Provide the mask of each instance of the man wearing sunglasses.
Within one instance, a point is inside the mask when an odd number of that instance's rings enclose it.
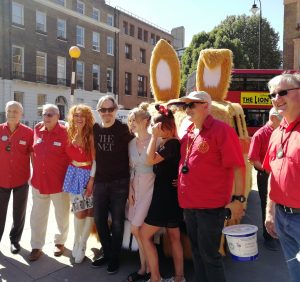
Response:
[[[107,266],[107,273],[112,274],[117,273],[119,266],[119,259],[123,236],[125,213],[125,207],[128,195],[129,187],[129,170],[128,143],[133,137],[130,133],[127,125],[123,124],[115,118],[118,109],[118,105],[112,96],[107,95],[99,99],[97,106],[97,110],[100,116],[101,122],[94,125],[94,141],[96,153],[96,169],[94,189],[93,193],[94,207],[94,217],[97,230],[103,250],[103,255],[92,263],[92,267],[96,268]],[[110,229],[108,223],[108,215],[110,211],[112,221]]]
[[[261,207],[263,227],[264,246],[268,249],[274,251],[278,250],[278,245],[276,241],[267,231],[264,224],[265,220],[265,214],[267,199],[268,187],[268,183],[269,173],[262,168],[262,164],[267,151],[268,146],[271,135],[274,129],[278,127],[282,118],[282,117],[274,107],[269,111],[269,119],[267,123],[262,127],[256,131],[251,140],[250,146],[248,154],[248,158],[251,163],[257,171],[257,184],[261,203]]]
[[[214,119],[211,115],[211,98],[209,94],[203,91],[195,91],[182,98],[181,101],[188,117],[192,123],[181,140],[181,158],[179,166],[178,189],[178,196],[180,205],[184,210],[184,215],[191,244],[195,274],[194,281],[225,281],[225,277],[222,258],[218,251],[225,219],[226,208],[230,208],[233,219],[240,219],[243,214],[243,208],[245,185],[245,166],[241,148],[236,132],[228,125],[221,121]],[[231,201],[232,188],[235,181],[233,201]]]
[[[66,147],[68,140],[67,131],[64,125],[59,123],[59,110],[57,106],[52,104],[45,104],[42,111],[43,121],[35,126],[34,131],[34,140],[32,158],[33,174],[31,179],[33,203],[30,220],[31,232],[31,243],[32,251],[29,257],[29,261],[34,261],[38,260],[42,253],[42,249],[45,243],[45,239],[47,227],[47,223],[49,214],[50,202],[53,203],[58,232],[55,236],[54,243],[54,256],[61,256],[64,251],[64,245],[67,239],[69,227],[69,194],[62,191],[65,176],[69,162],[66,152]]]
[[[283,117],[279,127],[273,132],[263,164],[263,169],[267,170],[270,174],[269,196],[266,211],[266,219],[265,223],[268,233],[275,238],[279,238],[284,254],[292,281],[300,281],[299,253],[300,247],[300,191],[299,187],[300,179],[300,74],[282,74],[271,79],[268,84],[270,95],[273,105]]]

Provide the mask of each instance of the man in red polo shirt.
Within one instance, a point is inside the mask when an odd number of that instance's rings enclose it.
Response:
[[[276,241],[267,231],[264,224],[265,220],[265,214],[267,199],[268,187],[268,183],[269,173],[262,168],[262,164],[266,153],[271,135],[274,129],[278,127],[282,118],[282,117],[273,106],[269,113],[269,119],[267,123],[262,127],[256,131],[251,140],[250,146],[248,154],[248,158],[251,163],[257,171],[257,183],[261,204],[262,219],[263,225],[263,230],[264,244],[267,249],[276,251],[278,249],[278,245]]]
[[[14,255],[20,251],[20,246],[19,242],[21,238],[24,227],[28,194],[28,182],[30,175],[30,153],[32,148],[33,138],[33,131],[28,127],[20,123],[23,113],[23,108],[21,104],[15,101],[10,101],[6,104],[5,109],[7,122],[0,124],[0,200],[0,242],[4,231],[8,205],[11,193],[13,194],[13,222],[10,233],[11,251]]]
[[[300,74],[282,74],[271,79],[268,84],[273,105],[283,117],[281,124],[272,134],[263,164],[263,168],[270,172],[270,178],[269,197],[266,210],[266,219],[265,223],[267,230],[271,236],[279,238],[284,253],[288,268],[292,281],[300,281],[300,218],[300,118]]]
[[[55,246],[54,253],[55,256],[61,256],[64,250],[64,244],[67,238],[69,223],[69,198],[68,193],[62,192],[63,184],[65,175],[69,161],[66,152],[66,145],[68,141],[67,132],[66,128],[58,122],[59,118],[59,108],[55,105],[47,104],[43,106],[43,122],[37,124],[34,130],[34,139],[32,159],[33,165],[33,173],[31,181],[32,188],[33,204],[30,221],[31,229],[31,241],[32,251],[29,257],[29,261],[35,261],[40,257],[45,241],[49,211],[50,201],[53,203],[58,230],[58,234],[55,235],[54,242]]]
[[[181,158],[179,166],[178,189],[179,204],[183,209],[188,232],[191,242],[195,275],[195,281],[214,281],[218,282],[225,281],[225,276],[222,258],[218,251],[225,219],[225,207],[230,208],[233,219],[240,219],[243,214],[243,208],[245,185],[245,166],[240,144],[237,135],[233,129],[223,122],[215,119],[210,115],[211,105],[211,96],[203,91],[194,91],[185,97],[181,98],[189,118],[192,123],[181,140]],[[231,203],[232,188],[235,180],[235,192]]]

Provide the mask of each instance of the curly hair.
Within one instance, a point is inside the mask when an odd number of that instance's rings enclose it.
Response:
[[[93,136],[93,126],[95,122],[95,121],[91,108],[88,106],[83,104],[79,104],[70,108],[68,116],[68,139],[70,144],[75,137],[77,133],[77,129],[74,122],[74,113],[79,112],[85,117],[86,121],[86,122],[82,130],[82,135],[83,147],[86,153],[86,154],[91,155],[91,150],[92,150],[90,141]]]

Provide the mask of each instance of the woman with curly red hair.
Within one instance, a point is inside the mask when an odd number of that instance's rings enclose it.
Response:
[[[92,190],[93,188],[96,165],[95,160],[95,154],[93,134],[94,117],[91,108],[85,105],[81,104],[73,106],[69,111],[68,120],[68,135],[69,143],[66,150],[69,157],[70,161],[64,182],[64,191],[70,193],[72,208],[74,215],[74,233],[75,231],[74,246],[72,251],[72,255],[75,259],[75,263],[81,263],[85,257],[86,243],[90,234],[91,228],[94,222],[92,204]]]

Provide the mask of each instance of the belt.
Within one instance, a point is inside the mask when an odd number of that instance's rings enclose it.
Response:
[[[300,212],[300,208],[295,208],[287,207],[283,205],[279,204],[276,205],[283,211],[288,214],[299,214]]]
[[[92,163],[90,162],[78,162],[74,160],[72,161],[72,165],[76,167],[80,167],[91,166]]]

